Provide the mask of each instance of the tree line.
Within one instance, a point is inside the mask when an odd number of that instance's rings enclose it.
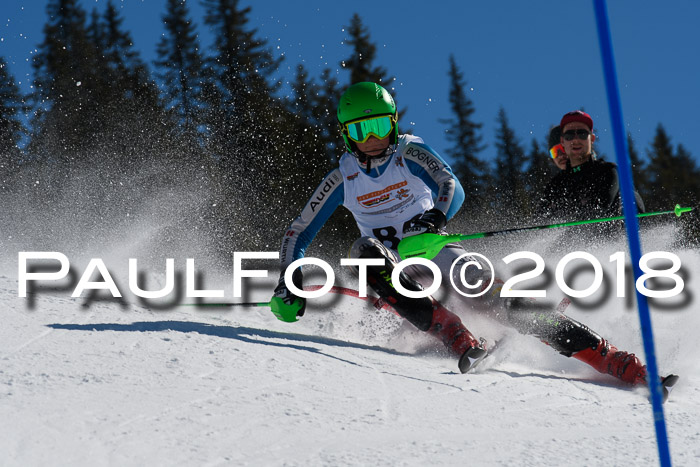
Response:
[[[150,66],[142,60],[113,0],[109,0],[104,11],[83,9],[78,0],[49,0],[43,39],[32,59],[34,74],[31,94],[21,94],[4,58],[0,56],[0,162],[2,193],[19,195],[35,212],[52,212],[74,217],[84,230],[98,232],[108,220],[127,216],[145,200],[184,190],[196,194],[197,214],[181,220],[177,228],[213,237],[221,254],[244,249],[275,249],[281,232],[301,208],[319,180],[336,163],[344,148],[335,116],[336,103],[346,87],[358,81],[376,81],[391,90],[395,79],[386,68],[376,65],[377,48],[359,14],[351,15],[346,26],[348,57],[339,64],[340,74],[328,66],[316,78],[300,63],[291,77],[282,75],[282,60],[249,22],[251,7],[240,7],[238,0],[200,0],[205,12],[202,22],[215,36],[212,45],[204,50],[186,0],[168,0],[162,18],[165,30],[157,46],[157,60]],[[447,66],[451,114],[442,120],[450,145],[445,151],[465,189],[468,201],[460,215],[465,219],[495,218],[526,223],[542,189],[556,169],[548,159],[546,134],[526,145],[510,126],[505,108],[498,112],[495,147],[483,145],[482,124],[474,121],[474,105],[467,95],[467,79],[452,55]],[[650,210],[665,209],[677,202],[694,205],[700,197],[698,165],[682,145],[675,146],[661,123],[643,158],[630,136],[629,143],[637,187]],[[347,213],[337,213],[321,234],[330,243],[354,224]],[[291,93],[285,96],[280,92],[283,78],[290,82]]]

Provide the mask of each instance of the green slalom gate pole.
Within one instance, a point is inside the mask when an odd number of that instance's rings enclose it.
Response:
[[[399,254],[402,259],[417,257],[428,259],[433,259],[447,244],[464,240],[475,239],[521,232],[598,223],[620,220],[625,220],[624,216],[613,217],[536,226],[470,234],[457,234],[443,235],[427,233],[403,238],[398,245],[398,250]],[[676,205],[673,211],[663,211],[637,214],[637,217],[645,217],[672,214],[680,217],[682,213],[691,211],[694,208]]]

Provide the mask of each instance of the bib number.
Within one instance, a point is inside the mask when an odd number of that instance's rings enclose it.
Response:
[[[400,239],[397,235],[397,231],[395,227],[391,226],[376,228],[372,230],[373,236],[383,243],[387,247],[393,250],[397,250]],[[402,228],[402,232],[409,228],[413,222],[422,215],[418,214],[408,221],[404,223]]]
[[[376,228],[372,230],[373,235],[387,247],[393,250],[397,250],[400,240],[397,236],[397,230],[391,226],[386,227]]]

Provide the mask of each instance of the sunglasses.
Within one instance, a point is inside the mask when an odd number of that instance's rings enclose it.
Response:
[[[563,145],[559,144],[557,144],[550,149],[549,152],[553,160],[560,156],[565,154],[565,151]]]
[[[575,130],[568,130],[562,134],[563,139],[567,141],[572,141],[575,137],[581,140],[586,140],[591,133],[585,129],[577,129]]]
[[[344,129],[348,137],[353,141],[359,143],[363,143],[367,141],[370,136],[374,136],[381,140],[386,137],[393,131],[395,122],[393,116],[385,115],[349,123],[344,125]]]

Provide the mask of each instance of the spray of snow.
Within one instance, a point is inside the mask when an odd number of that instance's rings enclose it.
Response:
[[[205,232],[183,232],[179,220],[195,214],[201,206],[200,192],[184,190],[175,194],[163,192],[136,204],[122,217],[101,220],[100,228],[92,231],[70,210],[34,212],[19,200],[3,216],[3,258],[0,284],[4,326],[0,327],[0,449],[5,464],[36,465],[56,462],[74,465],[133,464],[342,465],[451,465],[468,462],[484,465],[536,465],[565,462],[570,465],[655,463],[653,418],[645,390],[624,388],[614,379],[561,356],[532,337],[522,336],[454,303],[449,303],[474,333],[500,344],[475,372],[463,376],[435,342],[392,314],[353,298],[332,295],[310,302],[307,314],[297,324],[279,323],[266,308],[225,309],[172,307],[164,311],[137,305],[99,301],[86,308],[66,290],[40,291],[31,310],[26,299],[17,299],[16,251],[54,248],[67,254],[78,264],[90,257],[103,257],[117,277],[126,277],[127,257],[136,257],[160,271],[165,257],[196,257],[204,269],[217,262],[210,255]],[[682,258],[687,287],[674,306],[652,302],[659,366],[663,372],[677,372],[683,377],[665,407],[674,461],[682,466],[700,463],[700,376],[697,331],[700,327],[694,296],[700,260],[696,251],[673,249],[673,227],[658,227],[643,234],[645,251],[671,250]],[[585,249],[603,262],[606,277],[614,277],[614,267],[606,260],[615,251],[625,251],[624,240],[594,241],[562,230],[471,242],[468,247],[491,258],[501,276],[512,274],[499,259],[515,251],[528,250],[542,255],[550,271],[566,252]],[[566,311],[623,349],[642,354],[639,326],[632,300],[618,297],[609,289],[589,298],[575,301]],[[267,301],[276,280],[274,273],[267,279],[251,280],[250,301]],[[231,275],[225,271],[208,270],[208,286],[230,289]],[[553,306],[564,296],[552,281],[542,283]],[[571,285],[584,289],[591,279],[584,270]],[[339,283],[355,288],[355,279],[338,270]],[[164,282],[154,271],[150,285]],[[12,222],[19,211],[28,217]]]

